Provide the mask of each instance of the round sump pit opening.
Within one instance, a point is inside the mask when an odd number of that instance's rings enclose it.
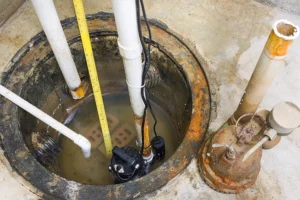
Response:
[[[70,121],[68,126],[89,138],[93,147],[91,160],[85,162],[81,156],[81,152],[76,146],[43,123],[5,99],[1,98],[0,129],[2,140],[2,147],[10,166],[22,177],[25,182],[34,187],[38,195],[45,199],[129,199],[136,198],[160,188],[186,168],[197,152],[208,126],[210,109],[210,97],[208,85],[200,64],[194,54],[179,38],[163,24],[152,20],[151,27],[153,38],[153,50],[151,54],[153,69],[156,73],[150,78],[150,98],[159,119],[158,134],[165,136],[167,153],[165,160],[155,164],[149,174],[141,178],[122,184],[113,184],[113,179],[107,171],[109,160],[105,155],[103,148],[103,143],[92,96],[88,96],[82,104],[70,99],[66,91],[63,78],[44,33],[38,34],[14,56],[11,62],[10,70],[2,77],[2,84],[28,101],[62,122]],[[123,66],[117,45],[117,34],[113,15],[105,13],[99,13],[87,17],[95,57],[110,127],[114,144],[134,146],[135,134],[133,123],[133,115],[130,107]],[[62,145],[63,150],[55,163],[49,166],[45,166],[37,161],[33,155],[34,147],[31,136],[35,132],[47,132]],[[77,24],[75,18],[70,18],[62,22],[78,70],[82,79],[88,81],[88,74]],[[146,32],[145,25],[142,29]]]

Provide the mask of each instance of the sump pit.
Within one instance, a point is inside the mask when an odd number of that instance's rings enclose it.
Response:
[[[167,134],[168,141],[172,141],[167,146],[175,146],[168,150],[166,159],[153,171],[148,176],[123,184],[113,185],[111,181],[103,182],[98,182],[88,177],[77,179],[79,176],[74,175],[74,170],[62,170],[61,165],[68,158],[63,158],[65,153],[59,158],[58,169],[54,167],[46,169],[31,154],[33,148],[30,138],[30,134],[35,131],[46,130],[55,138],[56,133],[30,115],[9,102],[2,100],[3,110],[1,121],[2,144],[10,163],[22,177],[40,191],[45,199],[53,199],[53,197],[64,199],[68,198],[83,199],[129,199],[140,196],[160,188],[184,169],[195,155],[208,125],[210,106],[209,92],[206,80],[199,63],[190,50],[162,24],[153,21],[151,25],[153,35],[154,49],[151,55],[154,62],[154,67],[158,69],[162,80],[160,84],[150,90],[152,100],[163,117],[161,121],[162,129],[167,127],[171,129],[162,131]],[[35,37],[25,46],[19,52],[14,58],[10,69],[3,81],[4,85],[30,102],[52,115],[60,121],[64,120],[63,112],[65,108],[60,106],[61,100],[57,95],[57,90],[62,91],[63,85],[63,79],[45,36],[41,33]],[[95,57],[99,64],[97,65],[103,92],[109,98],[115,99],[127,98],[125,77],[121,59],[118,52],[116,30],[112,16],[108,14],[101,13],[88,17]],[[87,73],[76,21],[73,17],[63,22],[66,35],[79,71],[82,77],[86,77]],[[133,128],[128,122],[116,123],[122,121],[112,112],[112,118],[116,131]],[[101,152],[101,144],[95,145],[96,151]],[[72,171],[74,176],[67,175],[67,171]],[[84,132],[93,134],[93,130]],[[122,95],[117,98],[113,95]],[[133,137],[130,142],[134,141]],[[80,117],[80,113],[76,115]]]

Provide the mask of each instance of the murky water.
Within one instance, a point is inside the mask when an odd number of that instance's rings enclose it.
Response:
[[[70,128],[76,132],[81,134],[88,138],[92,145],[91,158],[84,158],[80,148],[77,146],[70,140],[62,136],[61,144],[63,149],[58,159],[60,170],[60,175],[70,180],[73,180],[82,183],[98,185],[113,184],[114,182],[113,178],[110,172],[108,172],[108,167],[110,163],[110,158],[106,156],[103,139],[94,101],[91,101],[78,111],[75,117],[69,125]],[[121,147],[126,146],[136,147],[136,134],[133,117],[133,113],[130,106],[129,97],[127,92],[122,92],[118,94],[110,94],[103,96],[109,124],[113,146],[117,146]],[[156,168],[172,155],[176,149],[178,144],[178,133],[167,114],[156,104],[152,103],[154,111],[158,120],[157,131],[159,135],[163,136],[166,142],[166,156],[164,160],[160,161],[156,161],[152,167],[152,171]],[[150,130],[153,138],[153,133],[152,129],[153,121],[151,117],[149,117]]]

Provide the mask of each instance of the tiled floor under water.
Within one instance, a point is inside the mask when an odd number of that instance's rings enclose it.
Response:
[[[91,101],[78,110],[74,118],[68,126],[74,131],[83,135],[88,138],[92,145],[91,157],[87,159],[82,154],[81,149],[70,140],[65,137],[61,140],[61,145],[63,149],[58,160],[59,160],[60,175],[68,179],[83,183],[99,185],[112,184],[114,183],[112,175],[108,170],[110,159],[106,155],[102,134],[97,115],[95,103]],[[117,146],[121,147],[126,146],[136,147],[136,140],[135,127],[133,119],[133,113],[130,106],[129,97],[127,92],[120,92],[122,93],[105,95],[104,100],[113,146]],[[166,155],[164,160],[156,161],[151,168],[152,171],[172,155],[179,144],[176,131],[168,115],[164,112],[162,108],[152,102],[152,106],[158,120],[157,131],[166,141]],[[150,116],[149,121],[150,132],[152,133],[153,120]]]

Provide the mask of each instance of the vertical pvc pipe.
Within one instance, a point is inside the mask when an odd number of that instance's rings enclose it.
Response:
[[[142,143],[141,134],[142,136],[141,130],[142,118],[145,106],[141,96],[142,80],[143,67],[142,66],[142,56],[141,58],[142,49],[138,33],[137,21],[136,12],[136,7],[135,0],[112,0],[115,19],[118,32],[118,44],[121,56],[123,57],[123,62],[125,70],[127,83],[129,92],[131,105],[135,116],[135,120],[138,139],[138,144],[140,147]],[[144,131],[144,146],[149,147],[150,145],[148,123],[146,120]],[[144,157],[151,157],[152,155],[151,148],[145,148]]]
[[[239,105],[233,116],[231,118],[230,123],[235,124],[236,120],[241,116],[247,113],[254,113],[263,99],[268,90],[271,86],[274,78],[282,66],[285,58],[287,54],[289,46],[291,45],[293,40],[299,36],[299,27],[286,20],[278,20],[274,25],[267,42],[261,55],[254,71]]]
[[[83,97],[85,93],[76,67],[73,59],[65,36],[57,13],[54,5],[53,0],[31,0],[38,17],[49,42],[63,75],[66,82],[74,99],[79,99]]]

